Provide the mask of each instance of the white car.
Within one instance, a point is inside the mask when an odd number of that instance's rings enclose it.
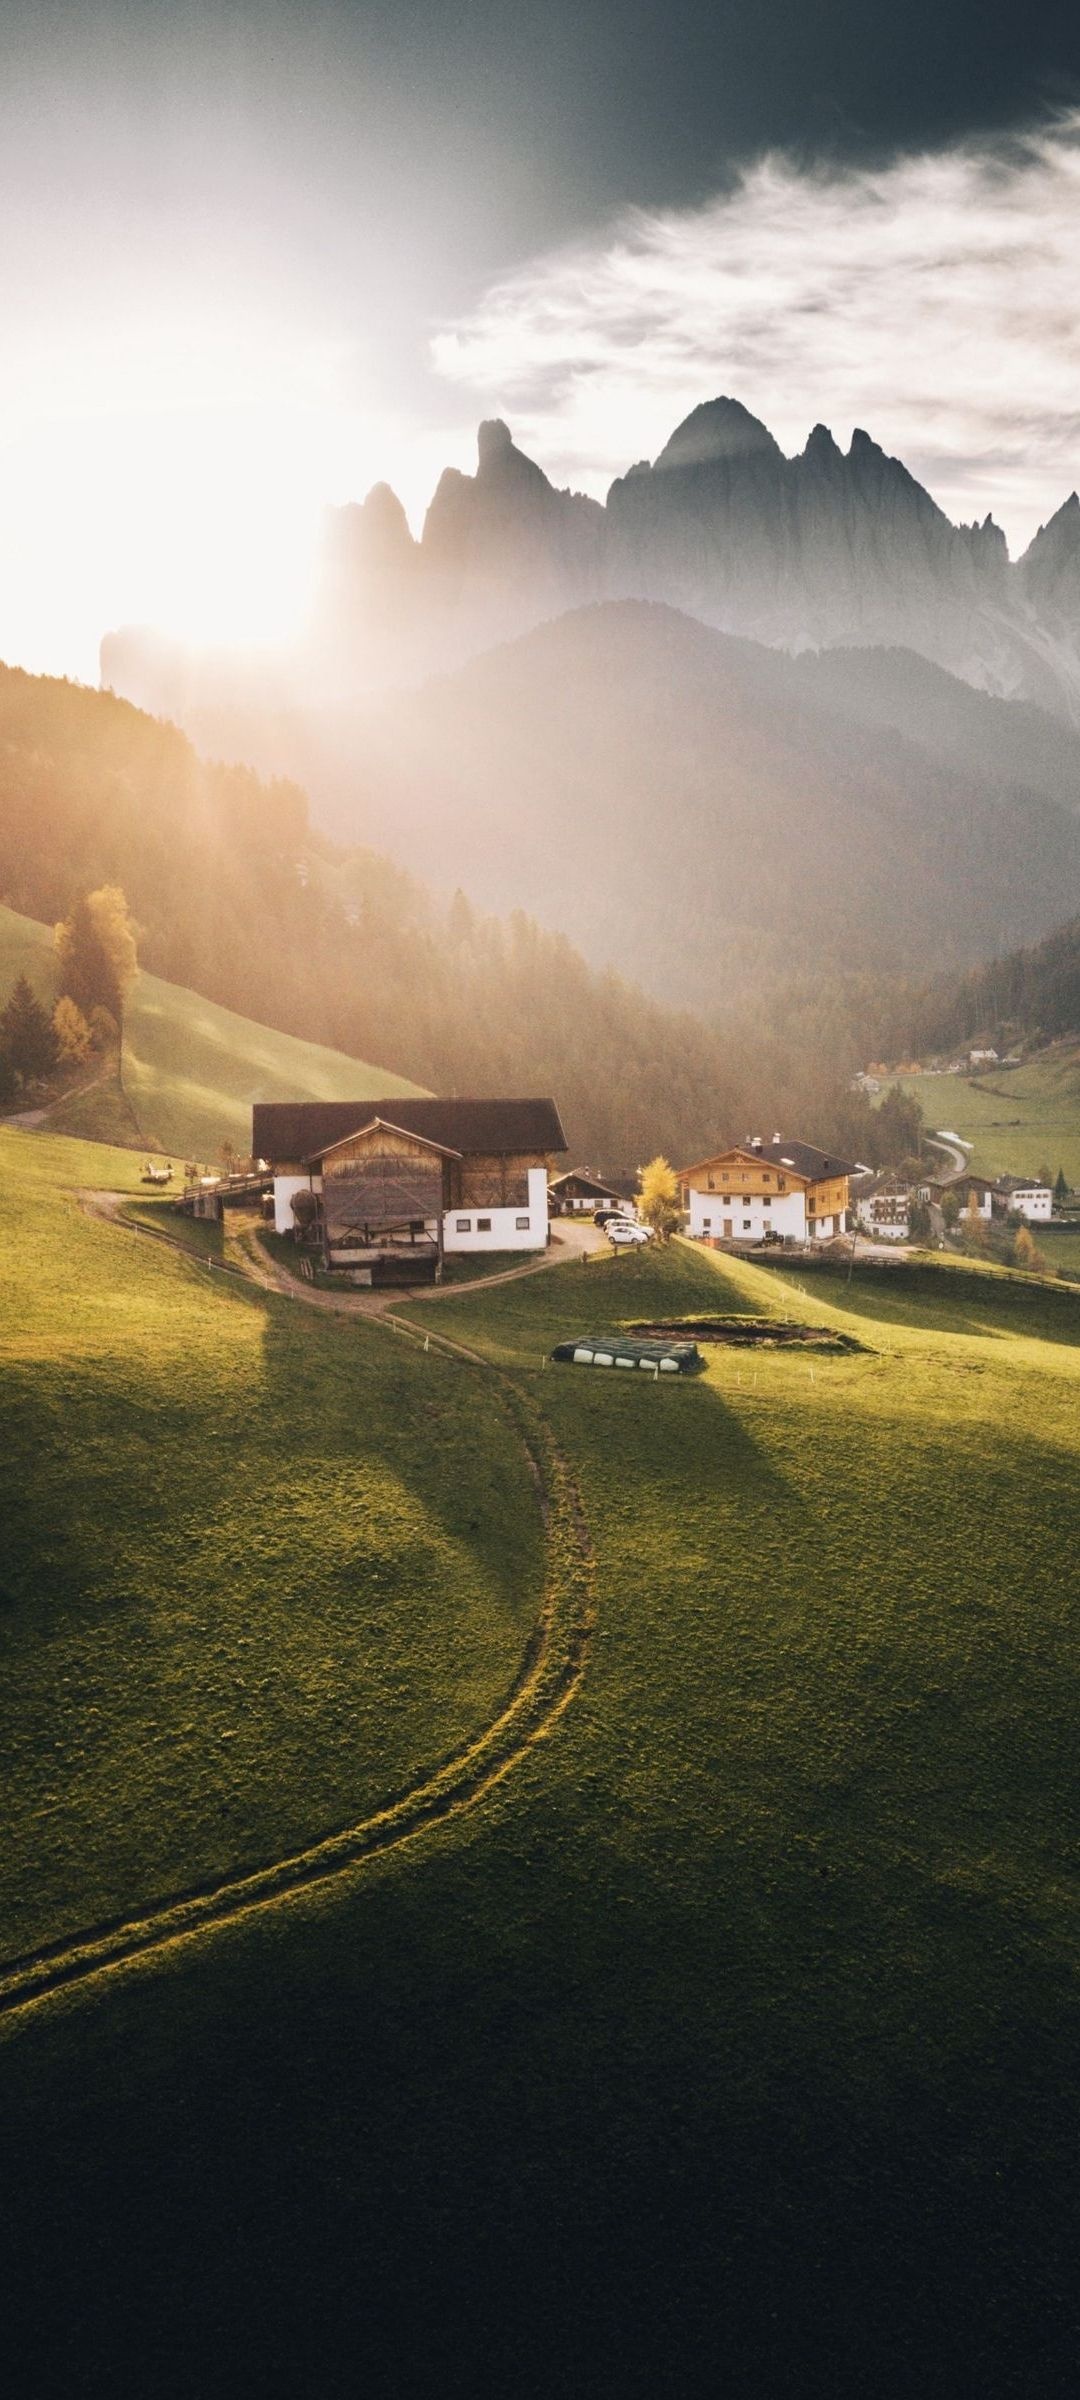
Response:
[[[641,1246],[652,1239],[652,1229],[628,1219],[626,1220],[612,1220],[605,1228],[608,1240],[616,1247]]]

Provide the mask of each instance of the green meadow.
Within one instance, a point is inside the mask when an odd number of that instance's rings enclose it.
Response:
[[[383,1069],[255,1023],[194,993],[141,972],[127,1006],[121,1092],[112,1080],[74,1093],[50,1111],[50,1129],[77,1137],[156,1147],[186,1157],[215,1161],[225,1140],[242,1156],[251,1146],[251,1108],[255,1100],[360,1098],[416,1092],[418,1087]],[[5,995],[18,974],[25,972],[43,1000],[55,997],[56,984],[51,929],[0,907],[0,993]]]
[[[0,1133],[0,1243],[11,1268],[0,1327],[3,1515],[0,1744],[6,1763],[5,1841],[0,1859],[0,1947],[5,1956],[269,1858],[362,1815],[483,1724],[513,1679],[538,1603],[540,1537],[526,1463],[498,1406],[485,1391],[461,1401],[461,1372],[388,1333],[317,1321],[136,1236],[88,1219],[74,1196],[78,1186],[133,1183],[133,1155],[48,1137]]]
[[[975,1171],[992,1177],[1002,1173],[1033,1174],[1046,1164],[1054,1177],[1061,1166],[1070,1185],[1080,1188],[1080,1052],[1075,1043],[1059,1043],[1027,1065],[1013,1069],[992,1069],[980,1076],[924,1075],[899,1079],[902,1088],[919,1101],[928,1131],[953,1130],[971,1147],[968,1162]]]
[[[595,1553],[597,1618],[583,1686],[547,1735],[472,1809],[346,1877],[2,2022],[4,2091],[19,2162],[14,2312],[55,2384],[77,2383],[87,2360],[135,2359],[144,2389],[407,2392],[1061,2395],[1074,2390],[1080,1946],[1076,1891],[1080,1496],[1080,1302],[1063,1289],[931,1265],[910,1281],[787,1277],[675,1245],[409,1306],[414,1326],[467,1343],[540,1408],[576,1476]],[[247,1293],[80,1216],[60,1186],[90,1176],[84,1156],[8,1136],[2,1190],[36,1256],[19,1280],[7,1446],[18,1534],[6,1606],[18,1848],[7,1906],[42,1939],[167,1875],[260,1851],[402,1781],[504,1691],[540,1589],[535,1500],[484,1376],[377,1327],[325,1324],[296,1303]],[[612,1324],[724,1310],[791,1316],[854,1333],[861,1353],[710,1350],[704,1375],[666,1380],[544,1364],[554,1339]],[[161,2316],[161,2258],[177,2315]]]

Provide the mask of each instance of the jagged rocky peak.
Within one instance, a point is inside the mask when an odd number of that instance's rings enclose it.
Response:
[[[477,440],[478,464],[476,481],[479,485],[534,492],[551,492],[553,487],[541,468],[515,445],[508,427],[502,419],[491,419],[479,424]]]
[[[781,461],[784,456],[770,431],[739,402],[725,395],[699,405],[676,429],[654,463],[656,472],[682,468],[702,468],[754,458]]]
[[[1075,618],[1080,608],[1080,500],[1075,490],[1045,525],[1041,526],[1020,563],[1025,592],[1037,605],[1041,603]]]
[[[842,461],[842,454],[830,429],[819,421],[813,428],[809,436],[802,456],[804,460],[812,463]]]

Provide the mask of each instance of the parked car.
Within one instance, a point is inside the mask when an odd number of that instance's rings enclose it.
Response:
[[[628,1219],[615,1218],[605,1228],[608,1240],[616,1247],[625,1247],[638,1246],[648,1243],[652,1237],[651,1229]]]
[[[606,1229],[611,1222],[634,1222],[629,1204],[619,1204],[617,1205],[604,1205],[594,1210],[593,1221],[598,1227]]]

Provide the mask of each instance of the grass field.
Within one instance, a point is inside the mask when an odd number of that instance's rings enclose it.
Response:
[[[16,1268],[2,1323],[4,1538],[0,1741],[8,1768],[0,1898],[0,1951],[5,1955],[291,1846],[361,1814],[482,1722],[513,1677],[538,1604],[539,1538],[525,1461],[495,1404],[481,1393],[462,1406],[460,1372],[382,1332],[310,1321],[233,1283],[208,1285],[184,1259],[85,1218],[65,1186],[131,1178],[131,1157],[36,1135],[0,1134],[3,1243]]]
[[[1080,1046],[1060,1043],[1029,1065],[1015,1069],[990,1071],[987,1077],[927,1075],[899,1079],[902,1087],[919,1101],[928,1131],[953,1130],[972,1147],[968,1161],[975,1171],[990,1176],[1006,1173],[1034,1175],[1042,1165],[1048,1165],[1054,1178],[1062,1166],[1069,1184],[1080,1189]]]
[[[122,1094],[110,1083],[61,1103],[50,1117],[51,1129],[74,1137],[159,1146],[180,1156],[214,1161],[226,1139],[243,1155],[251,1145],[251,1107],[254,1100],[359,1098],[415,1092],[419,1088],[383,1069],[259,1025],[186,990],[143,972],[130,999],[125,1036]],[[55,977],[51,930],[0,907],[0,994],[5,995],[18,974],[25,972],[44,999],[55,996]]]
[[[6,2025],[4,2089],[19,2162],[13,2306],[59,2387],[94,2363],[137,2360],[144,2389],[601,2393],[1068,2395],[1075,2391],[1080,1932],[1076,1909],[1080,1306],[1061,1290],[931,1266],[912,1284],[797,1280],[675,1246],[409,1307],[413,1322],[467,1341],[540,1404],[577,1473],[596,1554],[599,1618],[584,1688],[552,1734],[478,1806],[363,1874]],[[255,1637],[272,1687],[264,1704],[292,1794],[324,1806],[336,1682],[321,1666],[350,1480],[396,1474],[396,1513],[350,1557],[351,1690],[361,1687],[379,1574],[413,1592],[402,1556],[463,1542],[469,1707],[480,1705],[514,1550],[535,1576],[531,1511],[510,1457],[501,1466],[499,1526],[464,1538],[457,1484],[480,1473],[475,1426],[384,1335],[378,1352],[281,1304],[204,1291],[191,1271],[104,1229],[79,1226],[81,1283],[95,1298],[74,1365],[62,1337],[76,1300],[55,1256],[18,1358],[34,1444],[17,1431],[18,1489],[46,1488],[50,1507],[24,1505],[20,1726],[59,1723],[54,1810],[76,1853],[35,1906],[41,1923],[101,1868],[102,1820],[118,1813],[110,1873],[125,1861],[124,1776],[159,1802],[185,1753],[156,1768],[177,1682],[136,1659],[172,1621],[187,1544],[222,1564],[210,1610],[186,1576],[179,1651],[212,1726],[238,1721],[207,1644]],[[793,1315],[856,1333],[865,1352],[827,1358],[714,1349],[702,1378],[664,1381],[542,1364],[556,1335],[722,1309]],[[229,1596],[252,1535],[288,1545],[299,1521],[318,1631],[310,1683],[279,1691],[274,1660],[296,1658],[297,1619],[250,1589],[242,1614]],[[109,1438],[180,1536],[155,1567],[151,1618],[129,1597],[134,1519],[108,1464]],[[407,1641],[379,1694],[400,1750],[438,1719],[439,1640],[424,1619],[430,1678],[417,1694]],[[83,1722],[135,1656],[133,1695],[112,1699],[121,1730],[86,1808]],[[228,1796],[267,1832],[284,1805],[252,1742]],[[328,1491],[295,1427],[298,1389],[314,1417],[329,1380],[337,1436]],[[101,1527],[116,1517],[110,1604],[99,1594]],[[160,1329],[129,1361],[131,1315]]]

